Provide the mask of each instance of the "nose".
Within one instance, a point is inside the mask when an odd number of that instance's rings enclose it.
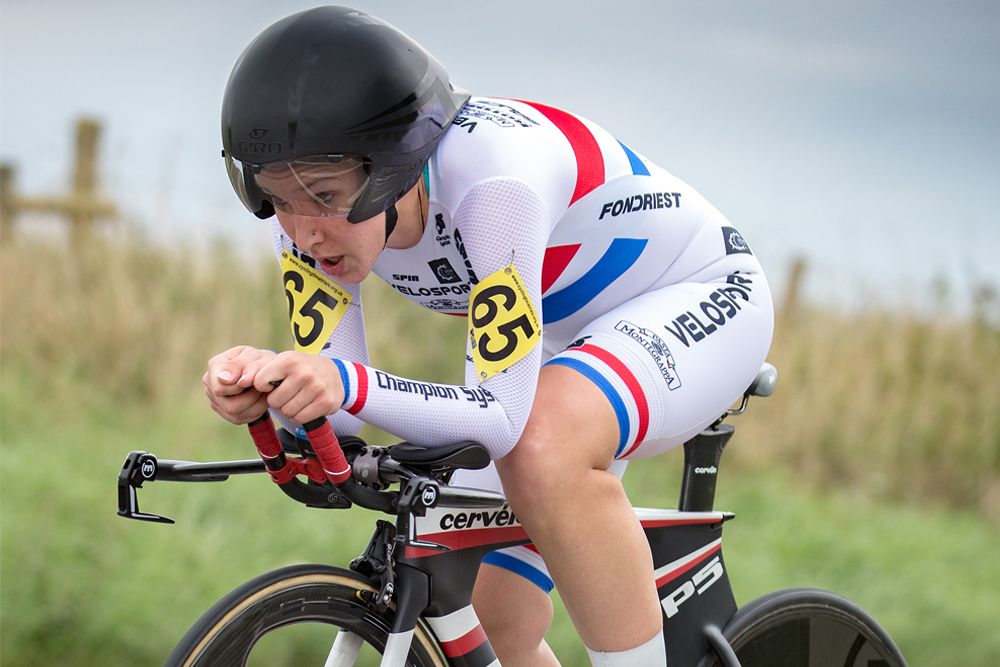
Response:
[[[298,248],[302,250],[308,254],[313,255],[312,250],[320,245],[324,242],[325,238],[322,227],[322,219],[303,215],[293,214],[287,214],[287,218],[292,228],[292,239]]]

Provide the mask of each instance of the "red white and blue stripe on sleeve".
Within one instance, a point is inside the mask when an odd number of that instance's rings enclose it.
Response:
[[[341,378],[345,394],[344,403],[341,409],[355,415],[363,409],[367,401],[368,393],[368,375],[364,366],[356,362],[340,360],[336,358],[332,360],[337,367]]]
[[[633,452],[645,439],[650,427],[650,411],[647,396],[640,382],[626,364],[617,356],[604,347],[588,342],[578,347],[571,347],[550,360],[546,365],[560,365],[574,369],[592,381],[604,394],[613,408],[619,430],[619,438],[615,458],[624,458]]]

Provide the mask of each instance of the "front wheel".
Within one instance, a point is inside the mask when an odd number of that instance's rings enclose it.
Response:
[[[735,652],[741,667],[907,667],[904,658],[890,637],[870,615],[851,601],[830,592],[808,589],[790,589],[768,594],[740,608],[723,630],[722,635]],[[700,664],[716,667],[726,664],[713,654]]]
[[[297,565],[273,571],[254,579],[227,595],[201,617],[180,642],[166,662],[167,667],[267,666],[374,667],[379,664],[393,621],[393,608],[382,613],[366,602],[364,592],[376,591],[368,581],[354,572],[322,565]],[[443,667],[447,664],[438,644],[421,619],[416,627],[406,665],[418,667]]]

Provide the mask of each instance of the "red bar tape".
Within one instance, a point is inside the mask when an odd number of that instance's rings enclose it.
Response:
[[[261,421],[255,422],[248,426],[249,431],[259,453],[266,459],[273,459],[279,456],[282,452],[282,447],[279,440],[273,423],[269,416],[265,416]]]
[[[328,421],[324,418],[318,426],[309,429],[315,422],[306,425],[308,438],[328,478],[335,484],[341,484],[351,476],[351,468]]]

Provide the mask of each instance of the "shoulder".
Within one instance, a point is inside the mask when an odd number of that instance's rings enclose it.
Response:
[[[496,179],[509,179],[518,181],[535,191],[544,199],[565,198],[566,179],[562,176],[568,169],[575,169],[575,158],[571,147],[557,129],[528,104],[510,99],[473,97],[455,119],[438,146],[430,165],[432,182],[438,186],[436,196],[446,207],[454,209],[469,190],[479,183]]]
[[[532,172],[531,165],[539,160],[550,163],[561,159],[572,158],[572,151],[556,128],[529,104],[517,100],[474,96],[462,109],[443,138],[435,155],[442,167],[472,169],[485,177],[506,176],[522,177]]]

